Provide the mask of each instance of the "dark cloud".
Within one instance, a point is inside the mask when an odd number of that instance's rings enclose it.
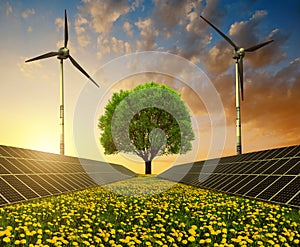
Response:
[[[191,61],[195,62],[199,62],[199,57],[203,51],[206,46],[210,43],[211,39],[211,35],[208,28],[207,24],[200,18],[200,15],[206,16],[208,18],[212,21],[216,23],[221,22],[226,13],[226,12],[220,5],[218,0],[214,0],[210,1],[207,1],[205,6],[200,1],[194,2],[193,6],[191,10],[187,16],[187,23],[185,27],[185,32],[181,41],[182,46],[178,49],[180,55]]]
[[[232,59],[233,51],[232,47],[226,42],[222,41],[218,41],[215,46],[212,47],[208,50],[203,51],[201,54],[201,61],[204,65],[208,72],[213,73],[217,73],[219,74],[224,72],[227,71],[232,64],[234,64],[234,60]]]
[[[180,24],[181,20],[185,16],[186,12],[187,5],[189,5],[189,1],[176,0],[168,1],[169,0],[165,1],[154,0],[155,5],[154,12],[154,17],[157,21],[159,23],[165,28],[170,29],[174,27],[179,24]]]
[[[260,10],[255,12],[250,19],[246,21],[236,22],[232,24],[229,33],[236,44],[241,47],[247,48],[272,39],[276,41],[270,44],[255,51],[250,53],[246,53],[246,59],[248,60],[252,67],[257,68],[273,64],[277,64],[285,58],[285,54],[283,51],[283,46],[287,40],[289,36],[287,34],[283,34],[279,29],[275,29],[269,34],[264,37],[259,27],[263,24],[263,21],[268,12]]]
[[[285,59],[286,58],[286,54],[284,51],[284,46],[286,42],[288,39],[289,35],[285,34],[283,34],[280,30],[276,29],[277,30],[272,31],[270,35],[264,40],[260,40],[259,42],[262,42],[273,39],[275,41],[274,42],[267,45],[267,46],[263,47],[260,49],[253,52],[249,53],[246,54],[246,58],[253,68],[259,68],[270,65],[275,65],[279,63]]]

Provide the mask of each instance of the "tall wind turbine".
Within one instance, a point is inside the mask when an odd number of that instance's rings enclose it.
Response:
[[[67,49],[68,37],[68,29],[67,14],[65,9],[65,19],[64,40],[64,47],[62,47],[56,52],[50,52],[25,61],[25,62],[29,62],[33,61],[47,58],[55,56],[60,60],[60,123],[61,127],[60,144],[60,154],[64,156],[64,87],[63,68],[63,60],[67,59],[69,58],[72,64],[79,70],[98,87],[100,86],[88,75],[88,74],[75,60],[70,54],[68,47]]]
[[[235,59],[236,63],[235,62],[236,78],[235,76],[236,84],[235,83],[236,91],[236,148],[237,154],[241,154],[242,153],[241,132],[241,124],[240,103],[240,91],[241,91],[242,100],[244,100],[243,78],[243,58],[246,52],[251,52],[255,51],[264,46],[274,41],[270,40],[266,42],[258,44],[254,46],[245,49],[236,45],[233,41],[210,22],[202,16],[200,16],[201,18],[211,26],[234,48],[233,59]],[[240,90],[239,89],[240,86]]]

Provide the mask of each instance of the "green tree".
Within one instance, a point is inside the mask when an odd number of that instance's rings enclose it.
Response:
[[[122,90],[118,93],[114,93],[105,108],[105,113],[100,117],[98,126],[101,131],[100,141],[105,150],[105,154],[115,154],[122,152],[135,154],[142,158],[145,162],[145,174],[151,174],[151,164],[153,159],[157,156],[175,154],[184,154],[192,149],[191,141],[194,140],[194,134],[191,125],[191,121],[188,109],[178,93],[169,87],[152,82],[137,86],[134,90],[126,91]]]

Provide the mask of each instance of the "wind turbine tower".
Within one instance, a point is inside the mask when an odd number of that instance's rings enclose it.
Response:
[[[26,60],[25,62],[29,62],[55,56],[60,60],[60,124],[61,128],[60,139],[60,155],[64,155],[65,151],[64,130],[64,85],[63,64],[63,60],[67,59],[69,58],[72,64],[79,70],[98,87],[100,86],[88,75],[88,74],[75,60],[70,54],[68,47],[67,49],[68,39],[68,29],[67,14],[65,9],[65,18],[64,39],[64,46],[60,48],[57,52],[50,52],[31,59]]]
[[[245,55],[246,52],[251,52],[255,51],[264,46],[274,41],[270,40],[266,42],[258,44],[254,46],[247,48],[246,49],[238,46],[227,36],[222,32],[215,26],[205,18],[203,16],[199,16],[220,34],[234,49],[233,55],[233,59],[235,59],[235,69],[236,73],[235,76],[236,106],[236,150],[237,154],[242,154],[241,128],[241,122],[240,99],[240,93],[242,97],[242,100],[244,100],[243,77],[243,59]],[[240,91],[239,89],[240,86]]]

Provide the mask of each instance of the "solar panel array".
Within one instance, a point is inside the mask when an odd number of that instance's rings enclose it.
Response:
[[[220,191],[240,196],[259,199],[265,201],[283,204],[300,208],[300,145],[293,146],[256,152],[210,160],[175,166],[158,175],[158,177],[174,181],[178,181],[196,186]]]
[[[124,167],[114,164],[108,164],[104,162],[97,161],[43,152],[19,148],[0,145],[0,206],[23,201],[31,199],[44,197],[82,189],[102,184],[109,183],[136,176],[136,174]]]

